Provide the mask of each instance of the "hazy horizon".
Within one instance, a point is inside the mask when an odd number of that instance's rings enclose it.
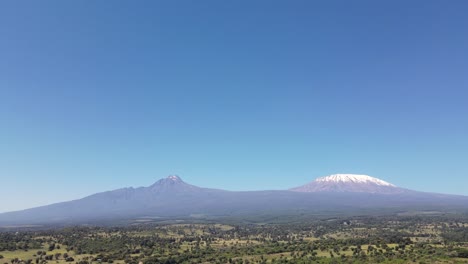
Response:
[[[3,197],[0,201],[0,213],[81,198],[94,193],[126,187],[147,186],[171,174],[179,175],[185,182],[203,187],[233,190],[286,189],[301,185],[323,176],[338,173],[366,174],[408,189],[429,192],[468,195],[468,117],[468,18],[466,14],[468,2],[406,1],[308,2],[247,1],[161,2],[88,1],[72,2],[54,1],[20,3],[14,1],[0,3],[0,121],[0,170]]]

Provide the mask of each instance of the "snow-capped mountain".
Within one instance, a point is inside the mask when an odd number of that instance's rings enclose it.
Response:
[[[291,189],[292,191],[303,192],[353,192],[376,193],[400,193],[405,192],[405,190],[383,180],[366,175],[350,174],[336,174],[322,177],[321,177],[305,185]]]
[[[95,194],[76,200],[65,202],[19,211],[0,214],[0,226],[35,225],[67,225],[97,223],[112,223],[116,221],[128,221],[143,218],[161,218],[176,219],[185,218],[189,219],[194,215],[208,217],[245,217],[251,215],[280,215],[352,213],[357,214],[382,211],[386,213],[419,210],[468,212],[468,196],[461,196],[425,193],[403,189],[382,180],[365,175],[338,174],[320,178],[306,185],[289,190],[241,191],[230,191],[200,187],[186,183],[180,177],[172,175],[157,181],[148,187],[124,188]]]

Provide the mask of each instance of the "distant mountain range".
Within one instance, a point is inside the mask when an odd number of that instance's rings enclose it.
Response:
[[[420,210],[436,210],[446,212],[468,212],[468,196],[449,195],[419,192],[401,188],[379,179],[365,175],[340,174],[319,178],[308,184],[288,190],[268,191],[230,191],[198,187],[184,182],[180,177],[173,175],[158,181],[149,187],[131,188],[126,188],[99,193],[77,200],[65,202],[19,211],[0,214],[0,226],[46,224],[50,225],[57,224],[64,225],[131,220],[135,219],[180,218],[202,217],[210,218],[235,216],[239,217],[257,214],[277,214],[284,215],[307,214],[359,214],[373,212],[385,212],[390,213]]]

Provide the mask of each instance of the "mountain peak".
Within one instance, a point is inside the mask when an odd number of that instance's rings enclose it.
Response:
[[[319,182],[342,182],[363,183],[369,183],[383,186],[387,186],[396,187],[396,186],[392,184],[382,180],[367,175],[351,174],[334,174],[327,176],[318,178],[314,181]]]
[[[170,175],[165,179],[169,180],[176,181],[182,181],[182,179],[177,175]]]
[[[327,176],[318,178],[311,182],[302,186],[290,189],[293,191],[304,192],[354,192],[377,193],[400,193],[404,190],[392,184],[383,180],[366,175],[352,174],[334,174]]]
[[[179,176],[175,175],[170,175],[167,177],[159,180],[149,187],[153,192],[181,192],[188,191],[199,190],[200,188],[189,184],[183,181]]]
[[[186,184],[179,176],[175,175],[170,175],[165,178],[162,178],[160,179],[151,186],[169,185],[177,185]]]

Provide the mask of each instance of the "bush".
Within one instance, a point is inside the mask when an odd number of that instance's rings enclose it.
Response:
[[[463,258],[468,258],[468,249],[460,248],[456,250],[458,254],[458,257]]]
[[[53,251],[55,248],[55,243],[53,243],[49,245],[48,251]]]

